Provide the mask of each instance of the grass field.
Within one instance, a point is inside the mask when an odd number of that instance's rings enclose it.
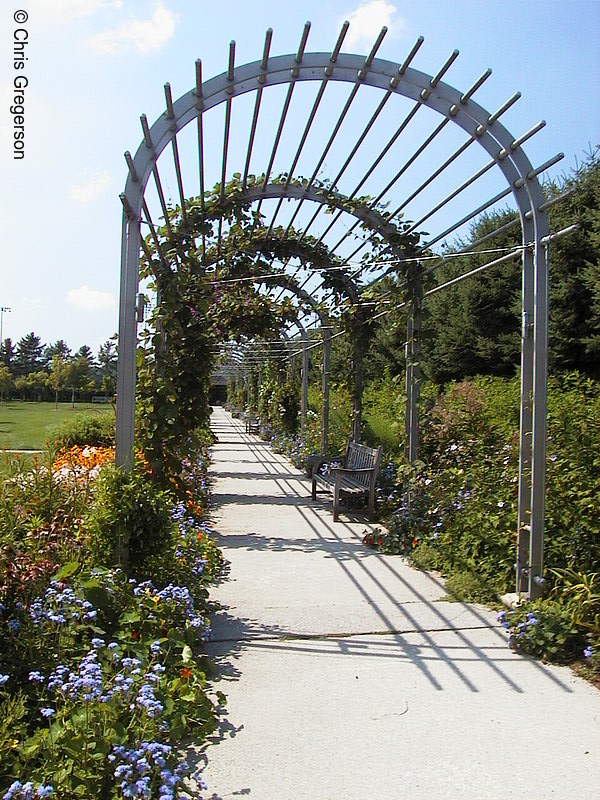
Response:
[[[43,449],[45,441],[50,431],[59,424],[76,416],[84,414],[102,415],[114,413],[112,406],[87,403],[77,403],[73,409],[70,403],[59,403],[56,409],[54,403],[42,402],[11,401],[0,404],[0,447],[10,449],[34,450]]]

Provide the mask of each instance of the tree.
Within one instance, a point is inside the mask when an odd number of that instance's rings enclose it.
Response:
[[[29,392],[34,401],[41,391],[45,390],[47,386],[49,376],[45,371],[39,370],[40,371],[31,372],[26,375],[22,375],[16,379],[15,384],[16,389],[23,392],[24,396]]]
[[[576,369],[593,377],[600,376],[600,151],[596,149],[572,175],[544,187],[548,196],[555,197],[568,190],[573,193],[549,210],[550,232],[556,232],[577,223],[580,229],[555,241],[549,248],[549,364],[552,374]],[[516,258],[435,294],[424,303],[423,346],[423,363],[426,373],[438,383],[479,374],[512,375],[520,363],[521,260]],[[457,242],[447,252],[462,250],[493,231],[516,220],[516,212],[507,210],[485,214],[475,222],[466,240]],[[495,259],[496,253],[474,253],[448,261],[434,273],[439,284]],[[498,256],[507,249],[519,245],[520,230],[517,223],[484,242],[483,249],[498,249]]]
[[[71,350],[63,339],[59,339],[52,345],[45,346],[44,357],[48,364],[51,366],[54,356],[59,355],[62,361],[68,361],[71,356]]]
[[[440,383],[478,374],[513,375],[520,361],[521,260],[517,258],[494,267],[434,294],[425,301],[422,343],[424,371],[435,381]],[[472,253],[466,256],[450,258],[434,271],[437,286],[484,265],[500,255],[519,245],[519,225],[514,225],[485,242],[484,249],[499,251],[495,253]],[[517,219],[514,211],[506,210],[484,214],[472,226],[467,239],[458,241],[444,254],[450,256]]]
[[[116,391],[117,358],[117,333],[110,338],[99,348],[98,356],[99,370],[102,390],[105,395],[114,395]]]
[[[89,346],[83,344],[79,349],[74,355],[74,359],[81,358],[85,359],[88,364],[89,369],[94,369],[97,365],[94,355],[92,351]]]
[[[44,347],[41,342],[41,338],[32,332],[20,340],[17,345],[14,361],[14,371],[16,375],[21,376],[38,371],[44,370],[46,364],[43,355]]]
[[[557,372],[576,369],[595,377],[600,376],[600,149],[586,156],[585,162],[569,176],[548,186],[551,197],[570,190],[574,193],[550,210],[550,231],[555,232],[577,223],[580,229],[552,243],[549,249],[550,300],[549,357],[551,370]]]
[[[67,386],[68,382],[68,376],[69,366],[68,362],[65,362],[60,354],[56,353],[52,359],[52,367],[50,376],[48,380],[49,385],[55,390],[55,408],[57,408],[59,391]]]
[[[1,360],[9,369],[12,373],[12,369],[14,357],[14,349],[11,338],[6,338],[2,344]]]
[[[5,392],[8,393],[14,388],[14,384],[12,376],[8,367],[4,364],[0,364],[0,402],[4,402],[4,396]]]

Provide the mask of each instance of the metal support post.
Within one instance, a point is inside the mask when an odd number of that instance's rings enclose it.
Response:
[[[308,380],[309,364],[308,337],[306,332],[303,327],[301,330],[302,342],[302,364],[301,397],[301,440],[304,445],[306,433],[306,424],[308,405]]]
[[[419,442],[419,410],[421,370],[420,365],[420,343],[422,282],[420,276],[415,274],[409,278],[412,284],[407,325],[406,364],[406,400],[405,423],[405,455],[409,464],[413,464],[418,460]]]
[[[533,334],[535,301],[534,296],[534,267],[532,251],[525,249],[523,255],[522,292],[522,340],[521,363],[521,396],[518,507],[516,579],[516,590],[519,594],[528,592],[528,580],[530,553],[531,509],[531,475],[533,400],[533,361],[534,339]]]
[[[331,335],[329,329],[322,328],[323,346],[322,381],[322,404],[321,427],[321,436],[320,455],[326,455],[328,450],[329,405],[329,386],[328,381],[329,371]]]
[[[530,599],[535,599],[543,595],[544,581],[543,575],[544,545],[546,454],[548,351],[548,249],[543,246],[536,237],[534,260],[534,283],[535,301],[533,339],[533,395],[531,492],[531,531],[530,542],[528,587]]]
[[[122,246],[117,377],[116,426],[116,444],[115,461],[117,466],[129,469],[133,466],[133,456],[135,408],[136,353],[137,341],[136,318],[136,298],[139,276],[140,231],[137,219],[128,217],[124,211],[122,226]]]

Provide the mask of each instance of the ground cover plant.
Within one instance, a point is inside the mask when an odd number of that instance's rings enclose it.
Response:
[[[82,419],[55,434],[49,448],[31,465],[4,453],[0,467],[0,628],[4,646],[0,655],[0,796],[7,798],[48,797],[66,798],[173,798],[186,796],[203,783],[182,755],[189,736],[200,742],[214,727],[221,694],[210,694],[201,645],[208,635],[207,586],[221,568],[222,556],[213,541],[207,518],[207,449],[203,444],[185,454],[177,480],[185,500],[154,486],[146,458],[138,451],[134,469],[126,474],[113,468],[114,446],[103,441],[105,430]]]
[[[76,403],[74,408],[70,403],[33,402],[6,400],[0,404],[0,448],[32,450],[42,450],[45,446],[46,439],[51,437],[53,429],[74,418],[84,416],[94,420],[112,420],[114,426],[114,408],[109,404]]]

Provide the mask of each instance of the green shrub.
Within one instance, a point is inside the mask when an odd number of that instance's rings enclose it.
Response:
[[[89,536],[89,556],[92,564],[107,567],[119,567],[134,577],[153,578],[146,570],[151,561],[160,560],[173,543],[173,521],[169,512],[169,499],[167,494],[156,489],[150,482],[147,476],[138,471],[126,472],[111,466],[103,469],[95,482],[91,507],[85,517],[85,523]]]
[[[89,415],[79,415],[53,429],[49,435],[49,446],[56,450],[65,450],[77,445],[104,446],[113,446],[115,442],[115,418],[113,414]]]
[[[509,633],[509,646],[519,652],[548,661],[558,663],[569,663],[582,656],[586,646],[586,638],[576,626],[568,609],[554,600],[546,599],[523,604],[510,611],[501,611],[498,615],[498,620]]]

